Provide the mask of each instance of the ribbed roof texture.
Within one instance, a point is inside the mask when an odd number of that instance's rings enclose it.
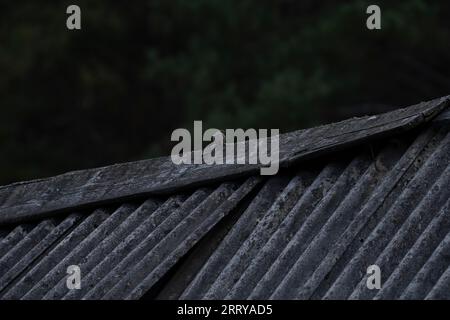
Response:
[[[159,298],[206,299],[337,299],[450,298],[450,199],[450,136],[447,129],[439,131],[427,130],[409,145],[390,143],[372,159],[370,152],[358,154],[349,160],[331,161],[312,174],[310,170],[301,170],[297,173],[269,179],[247,208],[213,252],[195,271],[190,262],[180,268],[181,276],[173,280]],[[368,290],[366,284],[366,269],[373,264],[380,266],[383,286],[381,290]]]
[[[438,121],[425,120],[414,129],[358,145],[352,143],[350,149],[330,152],[314,159],[285,167],[274,177],[262,177],[252,174],[223,181],[210,181],[156,195],[141,195],[127,200],[99,203],[76,209],[72,200],[68,210],[24,212],[19,221],[8,207],[2,207],[8,219],[0,222],[0,299],[135,299],[144,298],[179,299],[450,299],[450,135],[448,118]],[[366,285],[367,267],[374,264],[381,268],[382,290],[369,290]],[[79,265],[81,270],[82,285],[80,290],[69,290],[66,285],[68,265]],[[22,197],[21,184],[8,190],[5,204]],[[336,135],[341,134],[337,125]]]
[[[203,236],[225,215],[237,205],[258,183],[258,178],[250,178],[242,183],[224,183],[214,188],[200,188],[190,194],[173,195],[167,198],[150,198],[141,202],[127,203],[115,208],[106,207],[97,209],[91,212],[69,214],[63,219],[48,219],[37,223],[20,225],[7,233],[6,229],[2,230],[4,237],[0,246],[0,299],[41,299],[84,298],[89,299],[112,298],[139,298]],[[66,270],[69,265],[79,265],[82,272],[82,290],[69,291],[66,286]]]

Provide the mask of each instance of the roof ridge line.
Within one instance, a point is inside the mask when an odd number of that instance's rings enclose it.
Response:
[[[82,209],[88,206],[109,203],[134,198],[139,196],[171,193],[182,189],[212,182],[235,178],[256,173],[263,166],[259,164],[253,165],[203,165],[174,165],[169,156],[118,164],[92,169],[74,171],[48,178],[15,183],[0,187],[0,225],[18,222],[38,217],[44,217],[57,212]],[[448,107],[450,100],[450,95],[378,115],[353,118],[338,122],[283,134],[280,135],[280,168],[289,167],[301,161],[354,146],[373,139],[391,136],[411,129],[428,122]]]

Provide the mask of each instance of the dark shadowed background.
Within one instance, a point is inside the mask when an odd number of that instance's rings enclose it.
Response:
[[[171,149],[170,134],[177,127],[192,127],[193,120],[204,120],[204,127],[231,128],[278,128],[284,132],[351,117],[386,111],[450,93],[450,2],[446,0],[359,1],[231,0],[48,1],[28,0],[10,1],[0,0],[0,184],[58,174],[66,171],[93,167],[169,154]],[[382,30],[370,31],[366,28],[366,7],[374,2],[382,8]],[[71,4],[80,5],[82,12],[82,31],[69,31],[66,27],[66,7]]]

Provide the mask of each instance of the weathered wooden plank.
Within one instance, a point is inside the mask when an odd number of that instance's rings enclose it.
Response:
[[[0,187],[0,224],[20,222],[29,219],[45,217],[58,212],[71,210],[123,200],[146,195],[165,194],[202,184],[258,173],[261,165],[174,165],[168,156],[154,159],[115,165],[101,168],[71,172],[50,178],[19,183]],[[280,135],[280,167],[292,166],[300,161],[353,146],[373,139],[393,135],[416,127],[427,122],[443,111],[449,104],[450,96],[448,96],[384,114],[351,119],[332,124]]]
[[[433,122],[448,122],[450,119],[450,108],[448,108],[443,111],[437,116],[433,119]]]

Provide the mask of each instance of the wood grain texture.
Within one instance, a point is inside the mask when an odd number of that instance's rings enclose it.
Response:
[[[259,173],[260,165],[174,165],[169,156],[153,159],[114,165],[106,167],[72,172],[49,178],[12,184],[0,188],[0,225],[20,222],[31,219],[46,217],[55,213],[77,210],[92,206],[118,202],[141,196],[164,194],[169,194],[182,189]],[[371,140],[391,136],[420,126],[437,116],[449,106],[450,96],[444,97],[380,115],[349,119],[341,122],[280,135],[280,168],[296,165],[303,160],[309,159],[364,143]]]

